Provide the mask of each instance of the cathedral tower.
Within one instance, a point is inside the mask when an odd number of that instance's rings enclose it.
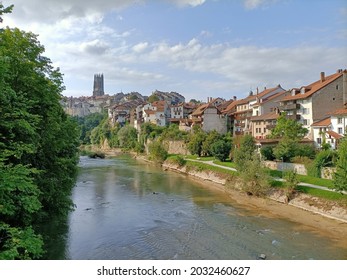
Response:
[[[95,74],[94,77],[94,83],[93,92],[93,96],[103,96],[104,94],[104,78],[103,74]]]

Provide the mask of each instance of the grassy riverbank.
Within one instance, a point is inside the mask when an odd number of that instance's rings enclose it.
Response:
[[[235,163],[231,162],[221,162],[216,160],[212,157],[207,157],[187,156],[183,158],[185,165],[189,168],[196,168],[196,170],[201,171],[203,170],[215,172],[224,176],[238,176],[238,171],[229,170],[222,167],[234,168],[236,167]],[[340,205],[347,207],[347,196],[339,193],[310,187],[299,184],[296,190],[297,192],[320,198],[325,199],[336,202]],[[301,175],[297,175],[300,182],[319,186],[333,189],[333,183],[331,180]],[[267,173],[274,178],[283,178],[283,173],[282,171],[267,169]],[[274,180],[269,182],[272,188],[284,189],[284,183],[281,181]],[[182,162],[182,156],[178,155],[169,155],[167,160],[172,162],[177,163],[179,158]],[[211,165],[210,162],[212,162],[216,165]]]

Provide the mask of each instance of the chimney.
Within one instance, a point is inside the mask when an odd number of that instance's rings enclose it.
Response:
[[[259,88],[257,86],[256,91],[257,96],[259,93]]]
[[[234,101],[238,100],[237,99],[237,97],[235,96],[233,96]]]
[[[325,73],[323,72],[320,73],[320,78],[321,82],[324,82],[325,80]]]

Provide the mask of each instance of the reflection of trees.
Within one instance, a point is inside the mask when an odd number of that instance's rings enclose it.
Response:
[[[62,260],[66,259],[67,244],[66,244],[69,226],[68,225],[68,216],[62,217],[55,216],[48,218],[50,219],[37,226],[37,232],[42,235],[44,242],[44,248],[45,252],[41,259],[45,260]]]

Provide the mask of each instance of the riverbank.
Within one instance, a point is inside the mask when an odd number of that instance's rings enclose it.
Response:
[[[211,188],[215,190],[227,193],[231,200],[256,213],[260,216],[265,216],[271,218],[285,218],[301,225],[301,227],[333,239],[342,246],[347,248],[347,241],[344,236],[347,236],[347,207],[343,207],[332,201],[329,201],[303,194],[297,194],[289,203],[285,203],[285,196],[283,191],[279,190],[273,190],[266,198],[251,196],[240,190],[240,182],[236,177],[232,178],[232,182],[229,182],[230,178],[212,171],[187,170],[184,166],[179,166],[171,162],[164,162],[162,166],[165,170],[169,170],[187,175],[200,181],[205,182],[204,187]]]
[[[345,237],[347,234],[347,206],[343,207],[334,202],[300,193],[287,204],[285,201],[285,195],[281,190],[273,191],[266,197],[262,198],[248,195],[241,190],[240,182],[237,176],[230,176],[207,170],[198,170],[184,167],[166,160],[161,166],[164,170],[168,171],[177,172],[188,176],[192,179],[194,179],[201,183],[202,187],[211,189],[215,191],[226,193],[230,199],[246,208],[260,216],[265,216],[270,218],[287,219],[299,224],[301,228],[306,229],[334,240],[342,247],[347,248],[347,241]],[[121,150],[103,150],[107,156],[111,157],[124,154]],[[132,153],[131,154],[135,159],[155,164],[145,156]]]

